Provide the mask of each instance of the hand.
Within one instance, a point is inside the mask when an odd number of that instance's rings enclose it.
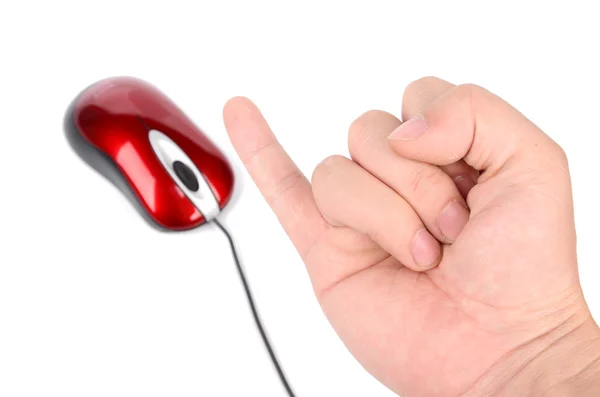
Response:
[[[350,159],[334,155],[318,165],[309,184],[273,135],[258,109],[246,98],[234,98],[225,105],[224,117],[229,136],[244,164],[304,260],[320,305],[341,339],[365,369],[398,394],[407,397],[600,395],[596,382],[600,352],[600,333],[585,303],[578,278],[573,208],[567,160],[559,146],[515,109],[486,90],[472,85],[456,86],[436,78],[424,78],[413,83],[405,90],[401,121],[389,113],[371,110],[357,119],[349,129]]]

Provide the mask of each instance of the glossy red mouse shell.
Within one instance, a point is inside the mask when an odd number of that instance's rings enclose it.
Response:
[[[232,195],[234,180],[232,169],[225,157],[198,127],[164,94],[152,85],[139,79],[128,77],[116,77],[97,82],[81,93],[72,106],[70,117],[77,132],[91,145],[100,151],[115,164],[143,209],[156,224],[162,228],[174,230],[184,230],[193,228],[205,223],[204,217],[176,184],[160,162],[152,148],[149,138],[149,130],[154,129],[166,135],[184,151],[204,176],[222,210]]]

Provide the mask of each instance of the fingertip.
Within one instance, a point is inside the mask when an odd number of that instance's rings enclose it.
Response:
[[[474,177],[462,175],[460,175],[454,178],[454,182],[458,190],[463,198],[466,199],[468,195],[471,190],[476,184],[476,180]]]
[[[468,209],[462,202],[455,201],[447,205],[438,219],[438,227],[447,243],[453,243],[457,238],[469,220],[470,214]]]
[[[253,109],[256,109],[256,105],[249,99],[245,97],[241,96],[236,96],[229,99],[225,104],[223,108],[223,117],[226,124],[234,121],[239,118],[240,114],[247,113]]]
[[[310,181],[314,199],[318,206],[331,197],[330,190],[331,186],[329,181],[337,175],[347,172],[348,167],[352,167],[351,160],[341,155],[331,155],[320,162],[315,168],[312,173]]]
[[[455,86],[453,83],[436,76],[425,76],[410,82],[406,87],[403,94],[403,103],[416,100],[419,101],[425,99],[429,102],[433,100],[442,93]]]
[[[225,128],[230,140],[240,155],[244,155],[270,142],[274,139],[273,133],[261,112],[254,102],[247,98],[242,96],[236,96],[228,100],[225,104],[223,110],[223,117]]]
[[[227,109],[233,107],[238,107],[240,106],[247,107],[250,105],[254,105],[252,101],[248,98],[243,96],[234,96],[227,101],[224,107]]]
[[[413,270],[420,271],[428,270],[438,265],[441,255],[441,246],[438,240],[437,240],[424,228],[416,232],[411,249],[416,268]]]
[[[388,135],[388,141],[412,141],[418,139],[428,128],[428,123],[421,114],[401,124]]]

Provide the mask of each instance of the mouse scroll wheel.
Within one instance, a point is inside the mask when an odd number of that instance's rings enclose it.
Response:
[[[190,191],[197,192],[199,188],[199,184],[198,180],[191,169],[183,163],[179,161],[175,161],[172,165],[174,171],[183,184],[187,187]]]

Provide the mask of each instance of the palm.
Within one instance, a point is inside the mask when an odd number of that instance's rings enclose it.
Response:
[[[558,312],[557,303],[579,295],[573,263],[564,263],[555,255],[573,249],[574,230],[564,230],[559,241],[550,241],[554,224],[561,224],[560,220],[548,215],[561,213],[564,209],[546,194],[528,197],[529,208],[521,206],[518,213],[510,209],[511,197],[505,197],[505,204],[475,215],[454,244],[445,248],[444,257],[439,267],[424,273],[415,272],[403,266],[368,237],[348,228],[330,228],[311,250],[308,259],[317,268],[329,269],[339,267],[337,263],[324,263],[332,260],[344,262],[347,272],[327,281],[330,285],[322,289],[319,298],[325,312],[342,339],[363,365],[396,390],[407,395],[449,396],[464,392],[489,370],[503,355],[545,331],[548,326],[539,315],[552,307]],[[517,247],[522,243],[511,239],[512,231],[530,227],[520,216],[521,211],[537,214],[547,220],[534,229],[539,246],[521,250],[506,250],[507,246]],[[504,239],[489,236],[496,230],[506,231]],[[557,266],[565,266],[570,277],[558,271]],[[523,252],[538,252],[534,257],[529,257]],[[480,189],[490,189],[494,186],[482,185]],[[543,272],[539,272],[538,266],[544,266]],[[543,304],[533,306],[534,300]]]

